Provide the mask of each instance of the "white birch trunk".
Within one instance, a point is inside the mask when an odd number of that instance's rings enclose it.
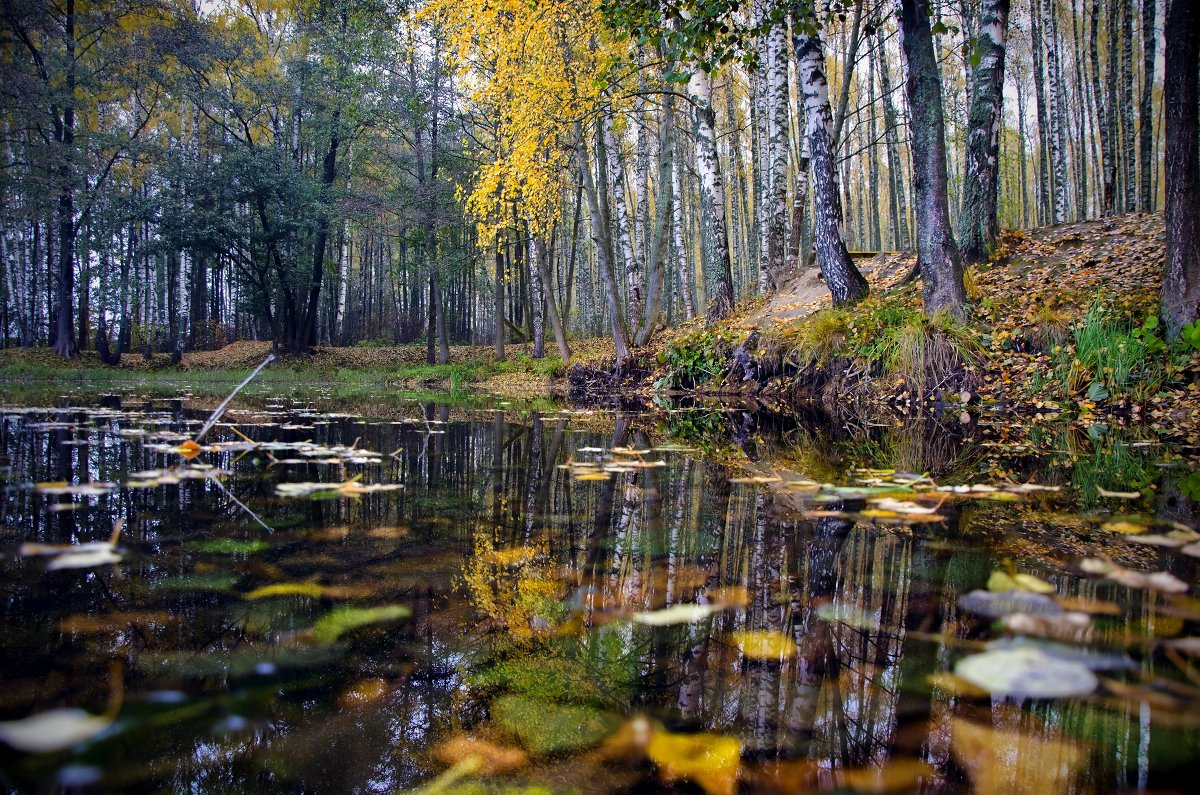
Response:
[[[687,83],[695,108],[695,159],[702,192],[706,200],[705,224],[711,237],[714,254],[714,291],[707,315],[712,320],[723,320],[732,312],[734,304],[724,185],[717,148],[714,114],[711,102],[712,88],[710,76],[695,67]]]
[[[627,288],[628,315],[634,328],[642,316],[641,262],[633,238],[627,199],[624,160],[621,145],[612,128],[612,118],[610,114],[604,118],[604,133],[605,145],[608,151],[607,168],[617,232],[617,242],[625,268]]]

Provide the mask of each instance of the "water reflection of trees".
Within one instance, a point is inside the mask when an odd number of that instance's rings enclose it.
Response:
[[[474,687],[477,666],[523,655],[580,681],[580,698],[618,712],[649,711],[675,728],[712,730],[741,737],[748,759],[814,759],[821,771],[877,764],[898,753],[922,757],[941,770],[952,770],[949,733],[954,717],[975,714],[952,694],[928,689],[926,673],[948,669],[957,652],[930,633],[969,634],[954,602],[957,592],[982,585],[993,562],[979,531],[1014,519],[1011,505],[956,513],[959,525],[890,529],[830,515],[806,519],[797,501],[732,479],[732,467],[677,452],[647,454],[669,466],[622,472],[602,481],[575,480],[563,464],[596,456],[583,448],[653,447],[640,422],[618,415],[607,433],[582,432],[562,417],[500,411],[455,424],[444,407],[424,406],[403,422],[287,413],[268,418],[297,427],[242,427],[253,438],[348,444],[392,454],[363,472],[368,482],[404,482],[405,490],[353,500],[280,502],[272,489],[279,480],[334,480],[356,473],[313,464],[277,466],[261,455],[221,455],[213,463],[234,473],[223,486],[276,530],[267,554],[230,563],[242,590],[270,581],[293,580],[360,588],[364,599],[411,605],[415,616],[378,645],[360,648],[314,686],[253,707],[273,717],[255,738],[210,739],[211,725],[232,709],[227,698],[246,683],[204,676],[199,691],[216,697],[192,732],[167,733],[146,745],[178,764],[173,786],[205,781],[233,787],[261,776],[265,757],[329,759],[354,743],[354,765],[378,770],[381,780],[398,787],[429,775],[419,754],[432,741],[459,726],[485,721],[494,687]],[[33,566],[7,561],[6,649],[28,667],[61,672],[53,697],[86,705],[102,694],[75,678],[82,670],[97,681],[112,656],[129,660],[130,689],[181,685],[138,666],[138,660],[175,651],[214,656],[272,650],[281,632],[309,627],[319,607],[292,605],[290,613],[264,617],[244,609],[229,594],[193,591],[155,593],[153,587],[212,563],[186,550],[189,540],[206,537],[259,538],[263,531],[214,483],[202,480],[81,500],[80,510],[47,512],[44,499],[27,490],[6,489],[0,507],[6,538],[57,543],[106,537],[116,517],[125,518],[131,557],[117,574],[67,578],[55,592],[39,586]],[[0,422],[0,444],[12,469],[31,480],[110,480],[166,462],[120,433],[135,424],[182,430],[185,413],[173,407],[99,420],[63,411],[48,418],[79,427],[29,433],[14,418]],[[968,472],[979,460],[955,437],[877,435],[869,440],[833,440],[807,431],[748,428],[744,416],[740,432],[765,468],[786,446],[789,466],[818,478],[868,460],[913,471]],[[1141,715],[1118,715],[1074,702],[1048,710],[1006,712],[1005,725],[1050,738],[1075,733],[1110,735],[1120,750],[1098,767],[1113,786],[1135,783],[1123,771],[1140,766]],[[170,610],[162,625],[122,627],[119,644],[86,649],[58,631],[59,622],[71,615]],[[648,628],[625,622],[631,612],[712,599],[718,589],[745,588],[747,605],[693,625]],[[746,661],[729,638],[738,630],[773,630],[794,638],[799,654],[781,664]],[[389,682],[388,698],[353,711],[338,707],[335,696],[360,678],[381,676]],[[1195,505],[1167,485],[1160,503],[1165,517],[1180,518]],[[1048,571],[1061,593],[1095,595],[1095,585]],[[296,764],[280,781],[310,780],[321,766]],[[975,550],[929,543],[941,534],[977,543]],[[1136,602],[1130,612],[1139,620],[1151,620],[1152,606]],[[830,622],[829,604],[849,620]],[[503,644],[490,659],[481,648]]]

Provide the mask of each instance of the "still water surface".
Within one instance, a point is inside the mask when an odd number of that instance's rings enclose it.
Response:
[[[660,418],[624,414],[481,411],[384,399],[364,417],[324,400],[243,399],[204,443],[218,446],[189,461],[171,449],[194,433],[210,407],[187,399],[76,395],[0,410],[0,630],[0,789],[19,791],[323,792],[466,791],[629,792],[965,791],[1002,792],[1192,791],[1200,753],[1200,678],[1195,558],[1183,552],[1196,517],[1187,474],[1170,451],[1139,443],[1054,440],[1048,454],[999,463],[991,452],[894,435],[833,438],[776,423],[747,428],[748,415]],[[953,671],[990,644],[1030,646],[1065,667],[1066,695],[1030,699],[1028,683],[974,684]],[[1015,608],[987,600],[1023,574],[1025,624],[1004,625]],[[1166,570],[1170,580],[1121,579],[1126,569],[1137,575]],[[1035,620],[1067,609],[1079,622]],[[1115,568],[1079,571],[1087,557]],[[1134,543],[1138,535],[1169,539],[1161,545]],[[1016,489],[1030,479],[1052,490]]]

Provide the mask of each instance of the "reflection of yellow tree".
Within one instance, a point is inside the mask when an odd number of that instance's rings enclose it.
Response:
[[[539,626],[548,628],[561,618],[565,610],[560,601],[564,593],[565,585],[553,576],[554,567],[550,558],[548,545],[541,541],[529,546],[498,546],[488,533],[479,530],[474,537],[474,554],[466,563],[463,570],[463,580],[471,602],[480,611],[508,631],[513,639],[519,642],[530,642]]]

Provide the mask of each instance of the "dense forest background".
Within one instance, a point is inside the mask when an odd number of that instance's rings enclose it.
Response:
[[[316,346],[426,343],[430,360],[446,361],[449,344],[534,340],[540,354],[549,332],[566,358],[571,337],[613,335],[619,354],[681,318],[727,316],[735,301],[773,290],[815,254],[836,301],[853,300],[866,290],[849,252],[918,249],[927,304],[955,306],[962,264],[988,257],[997,230],[1161,209],[1164,202],[1164,31],[1168,3],[1157,0],[869,0],[817,3],[548,0],[218,0],[7,0],[0,15],[0,344],[51,345],[64,356],[97,346],[105,356],[212,348],[239,339],[271,339],[293,354]],[[951,279],[939,283],[925,261],[941,250]],[[939,197],[949,224],[937,223]]]

